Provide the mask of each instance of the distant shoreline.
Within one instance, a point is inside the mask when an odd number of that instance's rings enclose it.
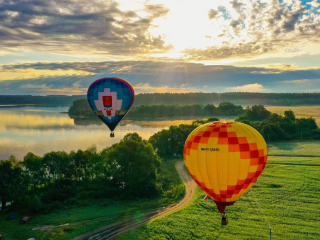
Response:
[[[1,105],[0,103],[0,108],[14,108],[31,107],[69,107],[72,105],[68,104],[13,104]]]
[[[0,105],[0,108],[14,108],[27,107],[29,106],[36,107],[38,106],[34,104],[26,104],[22,105],[19,104],[15,105]]]

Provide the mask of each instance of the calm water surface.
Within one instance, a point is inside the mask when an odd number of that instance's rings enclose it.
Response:
[[[167,129],[171,125],[178,125],[182,123],[191,123],[193,120],[157,121],[131,121],[127,120],[121,121],[122,125],[118,125],[116,129],[114,138],[109,138],[110,132],[106,125],[100,124],[100,120],[90,122],[78,121],[74,122],[74,120],[69,118],[68,114],[60,113],[68,111],[69,107],[19,107],[15,108],[0,108],[0,159],[6,159],[11,155],[15,155],[18,159],[22,159],[28,152],[32,152],[38,155],[42,156],[46,153],[52,151],[63,151],[70,152],[71,150],[86,149],[94,144],[100,150],[115,143],[120,141],[127,133],[137,132],[142,138],[147,139],[155,133],[163,129]]]

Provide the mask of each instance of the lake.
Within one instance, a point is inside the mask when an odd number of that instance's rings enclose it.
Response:
[[[110,131],[107,126],[102,123],[98,117],[96,121],[75,121],[69,118],[68,114],[60,113],[68,111],[69,107],[36,107],[32,106],[20,107],[12,107],[8,108],[0,108],[0,160],[8,159],[11,154],[21,160],[29,151],[41,156],[50,151],[64,151],[69,152],[73,150],[83,149],[84,150],[93,145],[97,146],[100,152],[102,149],[120,141],[127,133],[137,132],[142,138],[147,139],[155,133],[172,125],[189,124],[193,121],[191,120],[155,121],[135,121],[123,120],[120,126],[118,125],[115,131],[115,137],[110,139]]]

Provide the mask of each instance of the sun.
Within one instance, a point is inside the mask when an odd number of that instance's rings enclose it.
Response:
[[[159,18],[154,20],[155,28],[151,29],[151,31],[154,35],[161,34],[166,35],[166,43],[174,46],[176,52],[180,52],[188,48],[194,48],[203,49],[207,46],[218,44],[217,36],[222,33],[219,27],[219,23],[215,20],[210,21],[208,15],[209,10],[214,7],[217,8],[217,4],[209,1],[202,1],[204,4],[194,1],[188,1],[190,0],[182,1],[178,0],[176,1],[169,1],[165,2],[165,6],[169,8],[170,10],[165,18]]]
[[[211,9],[217,10],[219,6],[227,4],[219,0],[214,1],[204,0],[197,1],[191,0],[174,0],[176,1],[168,0],[149,0],[146,4],[161,4],[169,10],[168,14],[166,16],[153,19],[152,25],[149,29],[149,33],[153,36],[161,36],[167,45],[171,45],[175,48],[166,54],[176,55],[180,53],[185,49],[190,48],[204,49],[208,46],[219,45],[226,39],[219,37],[223,34],[225,26],[230,23],[223,18],[222,13],[218,14],[216,18],[210,20],[208,14]],[[119,10],[130,10],[135,12],[141,18],[148,16],[143,7],[143,5],[147,2],[138,0],[133,1],[131,0],[119,0]]]

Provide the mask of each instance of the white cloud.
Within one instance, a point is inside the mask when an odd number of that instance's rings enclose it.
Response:
[[[201,48],[193,47],[184,50],[185,58],[192,59],[196,59],[199,61],[229,59],[244,59],[262,57],[260,56],[276,57],[291,54],[295,56],[303,54],[316,54],[318,48],[320,50],[319,43],[320,29],[319,14],[316,9],[310,10],[306,9],[306,4],[302,5],[300,1],[286,1],[283,4],[278,1],[263,1],[263,5],[257,1],[244,1],[240,2],[233,0],[230,5],[232,5],[232,9],[226,8],[230,15],[229,24],[231,28],[220,24],[215,32],[223,32],[223,34],[217,35],[209,34],[216,43]],[[319,3],[313,0],[312,7]]]
[[[316,82],[320,82],[320,79],[303,79],[299,80],[292,80],[282,81],[279,83],[309,83]]]
[[[40,89],[38,90],[43,89],[47,89],[51,88],[51,86],[47,86],[46,84],[39,85],[33,84],[23,84],[25,85],[20,85],[19,88],[25,88],[36,89]]]
[[[305,3],[309,5],[310,5],[314,8],[316,8],[320,6],[320,4],[318,0],[314,0],[311,2]]]
[[[262,84],[256,83],[254,84],[249,84],[240,86],[232,87],[228,87],[225,89],[229,90],[233,90],[239,92],[260,92],[268,90],[268,89],[265,88]]]
[[[135,85],[135,87],[140,88],[149,88],[150,86],[151,85],[147,82],[148,83],[139,83]]]

